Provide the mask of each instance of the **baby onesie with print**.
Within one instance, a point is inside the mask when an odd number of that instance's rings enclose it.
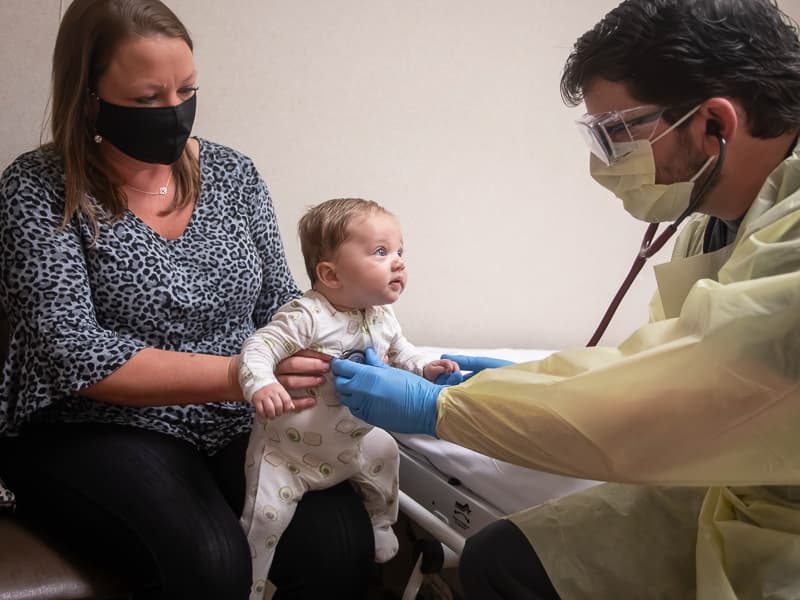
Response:
[[[263,599],[266,580],[277,543],[293,516],[297,503],[306,491],[330,487],[344,480],[350,480],[364,501],[375,533],[376,562],[386,562],[397,553],[398,543],[391,526],[397,520],[399,456],[396,443],[390,435],[353,416],[339,401],[329,373],[323,386],[305,391],[317,399],[315,407],[296,413],[288,413],[269,421],[257,419],[250,437],[246,463],[247,494],[241,521],[250,543],[253,560],[253,584],[250,600]],[[363,350],[370,345],[392,365],[419,374],[429,359],[419,353],[403,336],[398,322],[390,306],[377,306],[362,310],[338,311],[320,294],[313,290],[281,307],[268,325],[258,330],[243,346],[240,379],[245,398],[250,401],[257,390],[277,380],[274,375],[275,365],[305,347],[337,357],[350,350]]]

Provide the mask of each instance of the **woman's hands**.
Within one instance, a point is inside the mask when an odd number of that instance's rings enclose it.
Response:
[[[302,350],[280,362],[276,367],[275,374],[279,382],[285,391],[292,392],[302,391],[305,395],[290,399],[295,411],[303,410],[314,406],[316,401],[307,391],[321,385],[325,382],[324,376],[330,369],[331,356],[311,350]],[[228,380],[229,386],[236,390],[241,399],[242,396],[239,380],[239,372],[241,364],[241,355],[231,356],[228,365]],[[267,411],[266,416],[271,417]]]
[[[311,350],[302,350],[285,359],[278,364],[274,372],[280,384],[275,384],[275,389],[282,391],[274,393],[274,401],[260,398],[256,406],[259,413],[262,417],[273,418],[289,410],[300,411],[314,406],[317,400],[307,393],[309,389],[317,387],[325,383],[324,374],[330,370],[331,356]],[[239,380],[239,374],[241,363],[241,355],[237,354],[229,358],[227,375],[229,386],[236,390],[241,399],[242,396]],[[288,393],[300,391],[308,395],[290,398]],[[282,410],[277,407],[279,403]]]
[[[330,371],[331,356],[311,350],[302,350],[278,363],[275,373],[279,381],[287,391],[302,392],[303,396],[293,397],[294,410],[298,411],[315,406],[316,400],[308,393],[309,389],[318,387],[324,383],[324,375]]]

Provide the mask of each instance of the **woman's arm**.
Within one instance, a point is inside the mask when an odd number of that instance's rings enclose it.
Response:
[[[242,401],[243,397],[238,382],[238,356],[228,357],[169,351],[145,347],[114,372],[95,384],[80,390],[80,394],[103,402],[136,406],[153,406],[228,401]]]
[[[184,353],[148,348],[139,352],[115,372],[97,383],[81,390],[82,395],[109,403],[142,406],[181,404],[192,404],[217,401],[243,401],[243,395],[238,382],[240,356],[224,357],[202,354]],[[330,370],[330,357],[311,350],[303,350],[280,362],[276,369],[277,380],[288,390],[309,388],[321,385],[324,381],[323,374]],[[315,403],[315,398],[294,398],[295,409],[300,410],[312,407]]]

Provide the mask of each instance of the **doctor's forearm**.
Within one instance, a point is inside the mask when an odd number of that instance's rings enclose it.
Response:
[[[239,401],[243,399],[237,379],[238,374],[233,363],[235,357],[229,357],[177,352],[148,348],[140,351],[112,374],[91,386],[80,390],[79,394],[98,400],[114,404],[139,406],[179,405],[226,401]]]
[[[797,382],[769,371],[763,364],[739,362],[735,365],[713,365],[695,372],[695,384],[664,390],[645,378],[638,386],[618,372],[619,386],[612,389],[608,380],[581,386],[537,383],[536,373],[528,373],[528,383],[515,389],[498,380],[502,374],[476,385],[447,387],[439,396],[436,433],[441,438],[504,461],[539,470],[581,478],[607,481],[669,485],[781,485],[796,482],[800,474],[793,458],[796,454],[796,433],[800,420],[796,410],[800,397]],[[700,348],[688,354],[689,362],[699,363]],[[705,382],[713,381],[718,385],[712,393]],[[690,373],[691,363],[681,372]]]

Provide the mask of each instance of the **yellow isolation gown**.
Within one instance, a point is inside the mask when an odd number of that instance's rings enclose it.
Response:
[[[658,290],[651,305],[652,320],[617,347],[580,348],[557,353],[544,360],[483,371],[463,384],[445,389],[439,396],[437,434],[442,438],[507,461],[545,471],[610,482],[566,498],[553,500],[509,517],[528,536],[562,598],[743,600],[800,598],[800,254],[800,145],[769,177],[742,222],[734,243],[716,253],[702,254],[702,240],[707,217],[695,216],[680,232],[671,262],[656,267]]]

